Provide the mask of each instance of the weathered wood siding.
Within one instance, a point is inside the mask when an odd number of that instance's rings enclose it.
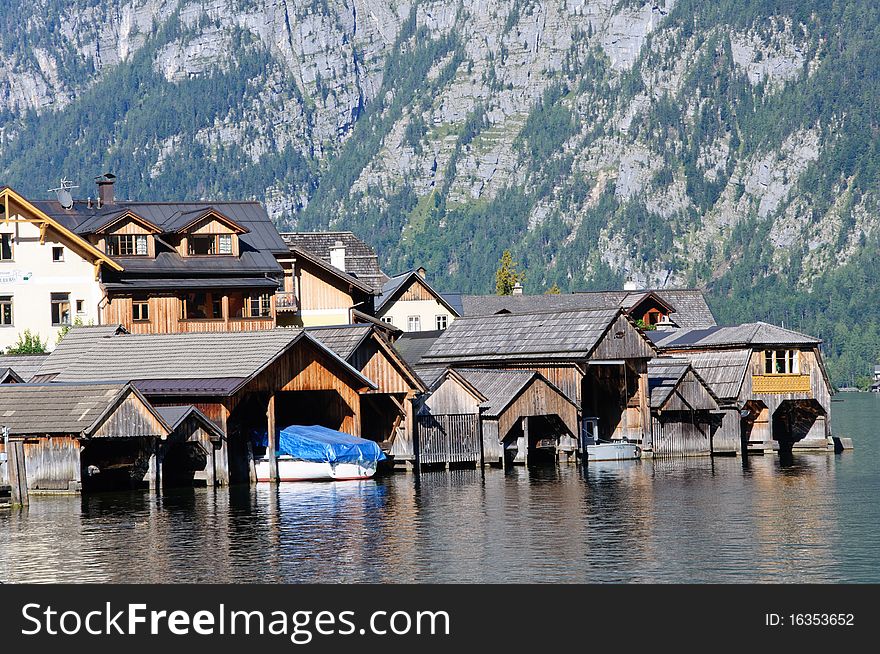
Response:
[[[579,406],[581,406],[582,398],[581,388],[584,377],[583,367],[573,363],[534,365],[523,364],[519,365],[511,364],[500,366],[505,369],[520,370],[531,370],[537,372],[564,393]]]
[[[555,415],[559,417],[573,436],[578,437],[578,412],[576,407],[557,391],[541,379],[535,378],[525,387],[519,395],[498,418],[498,430],[501,438],[505,438],[509,431],[525,416],[544,416]]]
[[[403,291],[398,298],[397,301],[422,301],[426,300],[430,301],[435,300],[434,296],[428,289],[422,281],[414,277],[407,287]]]
[[[383,350],[375,343],[374,336],[359,347],[352,357],[349,363],[379,387],[376,391],[371,389],[364,392],[381,394],[394,393],[411,393],[416,390],[412,385],[403,375],[399,365]]]
[[[81,481],[80,439],[72,436],[53,436],[23,439],[23,447],[28,490],[64,491],[77,489],[74,485]]]
[[[712,424],[708,412],[671,411],[654,418],[653,425],[653,447],[655,457],[707,455],[711,454],[712,440]]]
[[[447,377],[442,384],[429,395],[423,399],[419,414],[428,413],[433,415],[448,414],[479,413],[479,406],[482,400],[474,395],[455,378]]]
[[[419,447],[419,464],[454,463],[479,463],[481,459],[481,444],[479,421],[479,415],[471,413],[458,414],[422,415],[417,416]]]
[[[736,453],[741,451],[742,434],[740,413],[738,409],[734,408],[723,408],[720,413],[721,415],[721,421],[720,425],[713,435],[712,442],[712,451],[717,454],[730,453]]]
[[[494,464],[502,462],[504,446],[500,439],[499,432],[499,425],[498,420],[488,419],[482,419],[482,426],[483,460],[485,464]]]
[[[115,406],[113,410],[96,429],[90,437],[94,438],[165,437],[166,429],[158,419],[149,410],[136,394],[129,391],[125,397]]]
[[[648,359],[657,355],[656,351],[644,335],[639,332],[625,316],[621,315],[615,321],[594,349],[590,356],[590,360]]]
[[[718,404],[704,385],[697,377],[692,370],[688,370],[682,378],[670,396],[662,407],[654,407],[667,411],[684,411],[699,410],[714,411],[718,410]]]

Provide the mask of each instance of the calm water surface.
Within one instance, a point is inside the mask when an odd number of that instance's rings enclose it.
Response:
[[[880,395],[853,394],[834,404],[834,433],[852,437],[857,450],[839,455],[797,454],[793,465],[783,468],[776,456],[752,457],[745,467],[740,458],[645,461],[531,469],[437,472],[416,476],[401,474],[374,481],[315,484],[286,484],[277,489],[196,490],[155,495],[138,493],[33,498],[28,510],[0,510],[0,581],[13,582],[568,582],[880,582],[880,438]]]

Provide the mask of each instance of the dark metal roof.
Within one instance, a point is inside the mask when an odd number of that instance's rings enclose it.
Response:
[[[821,343],[820,339],[762,322],[755,322],[735,326],[715,327],[704,329],[689,329],[651,332],[648,336],[663,350],[717,348],[724,349],[747,347],[755,348],[765,346],[815,346]]]
[[[421,364],[437,364],[442,363],[517,360],[572,361],[587,359],[611,324],[621,313],[621,309],[604,309],[535,314],[508,314],[460,318],[453,322],[420,360]]]
[[[48,359],[48,355],[43,354],[39,355],[6,355],[0,356],[0,370],[5,368],[11,370],[22,380],[26,382],[31,380],[41,367]]]
[[[130,276],[118,282],[104,282],[105,288],[118,292],[148,290],[178,290],[201,289],[256,289],[266,291],[275,291],[279,286],[279,280],[265,277],[210,277],[196,278],[174,277],[159,278]]]
[[[143,380],[137,379],[132,382],[134,386],[146,396],[198,396],[211,397],[232,395],[238,387],[246,381],[247,377],[234,377],[230,378],[203,379],[197,378],[163,379],[147,379]]]
[[[71,210],[64,210],[57,201],[33,201],[35,206],[70,230],[82,235],[88,234],[127,211],[132,211],[158,227],[164,233],[173,233],[204,211],[213,209],[247,231],[238,235],[240,256],[182,257],[175,251],[163,245],[161,239],[157,239],[156,258],[140,257],[118,258],[125,271],[109,276],[113,282],[124,279],[131,274],[159,275],[168,273],[189,275],[226,273],[244,275],[281,274],[281,268],[275,258],[276,254],[286,254],[288,249],[262,205],[257,202],[202,202],[196,203],[132,202],[126,201],[89,209],[85,202],[76,202]]]
[[[545,311],[565,311],[569,310],[622,308],[629,310],[652,292],[658,299],[675,310],[671,319],[682,328],[704,328],[714,326],[716,322],[705,300],[702,291],[695,289],[679,289],[665,290],[658,290],[581,292],[553,295],[512,295],[508,296],[486,295],[461,295],[460,298],[464,316],[489,315],[499,313],[533,313]]]
[[[329,265],[330,261],[330,250],[339,240],[345,248],[345,272],[361,280],[377,293],[388,278],[381,270],[378,263],[378,258],[374,249],[349,231],[339,232],[308,232],[282,233],[281,237],[288,247],[304,250],[321,259]]]

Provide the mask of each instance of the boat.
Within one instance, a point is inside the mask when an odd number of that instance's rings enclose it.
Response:
[[[641,456],[641,448],[636,444],[625,441],[619,441],[615,442],[602,442],[587,445],[587,461],[606,461],[629,460],[639,459]]]
[[[281,430],[277,439],[276,457],[279,481],[285,482],[300,481],[334,481],[368,479],[375,474],[378,462],[387,458],[376,442],[316,425],[293,425]],[[255,462],[257,482],[270,482],[269,456],[265,455]]]

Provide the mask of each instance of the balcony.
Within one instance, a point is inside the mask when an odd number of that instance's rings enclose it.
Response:
[[[753,393],[758,394],[811,394],[810,375],[800,374],[781,374],[779,375],[753,375]]]
[[[276,312],[297,311],[298,307],[297,299],[294,292],[275,292],[275,306]]]

